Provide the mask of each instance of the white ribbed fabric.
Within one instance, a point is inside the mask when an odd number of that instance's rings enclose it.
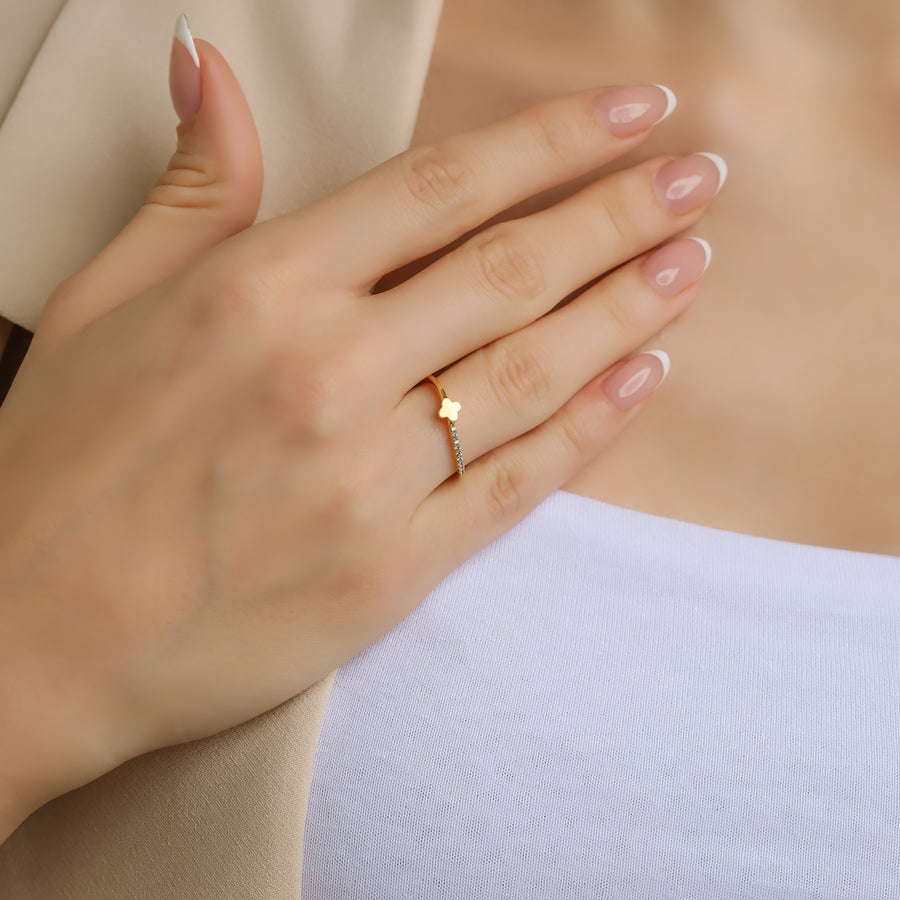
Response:
[[[315,760],[304,842],[304,900],[566,898],[753,900],[897,900],[900,885],[900,558],[808,546],[733,533],[636,512],[558,491],[524,522],[452,574],[392,632],[337,672]]]

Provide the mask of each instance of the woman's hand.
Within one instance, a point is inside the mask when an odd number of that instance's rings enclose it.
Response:
[[[97,257],[58,287],[46,304],[19,379],[86,324],[183,268],[207,249],[250,225],[256,217],[262,186],[262,161],[258,137],[248,105],[230,68],[213,46],[199,40],[195,45],[182,16],[172,44],[170,82],[173,103],[180,119],[177,149],[137,215]],[[24,646],[25,633],[14,618],[18,589],[0,576],[0,720],[5,724],[0,734],[0,842],[32,809],[52,796],[90,779],[72,774],[89,771],[82,763],[94,754],[91,712],[71,705],[65,686],[30,683],[29,667],[18,667],[15,652],[55,652],[60,648]],[[26,518],[0,493],[0,571],[15,548],[5,538],[11,531],[28,541]],[[16,426],[5,427],[8,411],[5,402],[0,413],[0,445]],[[0,473],[0,485],[16,477],[19,460]],[[26,491],[45,491],[39,475],[33,484],[20,486]],[[80,473],[76,464],[67,472],[74,482]],[[38,687],[51,688],[53,695],[41,694]],[[41,661],[32,658],[29,663],[36,671]],[[107,747],[97,751],[110,760]],[[46,744],[56,734],[58,746]],[[82,425],[76,421],[73,437]],[[30,709],[32,701],[43,705]]]
[[[27,736],[28,759],[13,775],[31,809],[145,751],[213,734],[270,709],[309,686],[389,630],[458,564],[512,526],[613,441],[643,405],[630,405],[659,381],[663,363],[650,354],[616,365],[688,306],[707,259],[700,243],[680,240],[639,261],[632,259],[696,221],[719,186],[719,169],[707,156],[654,160],[611,175],[542,213],[490,227],[402,284],[375,296],[370,291],[384,274],[445,246],[518,201],[590,171],[637,146],[667,106],[663,92],[650,87],[581,92],[539,104],[488,127],[403,153],[299,212],[244,230],[144,292],[99,288],[95,277],[70,280],[48,306],[22,370],[0,413],[0,619],[5,637],[0,668],[0,698],[9,733]],[[439,370],[448,395],[462,405],[457,426],[468,473],[459,480],[436,393],[422,378]],[[564,308],[545,316],[561,299],[615,268]],[[622,106],[645,112],[623,137]]]

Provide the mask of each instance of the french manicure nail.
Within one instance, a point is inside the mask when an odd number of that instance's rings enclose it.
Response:
[[[670,361],[668,354],[661,350],[651,350],[643,353],[627,361],[612,373],[603,384],[603,391],[613,405],[622,410],[630,409],[656,390],[669,373]]]
[[[709,243],[700,238],[691,237],[677,240],[665,245],[647,256],[641,264],[641,270],[647,279],[659,293],[666,297],[675,296],[685,288],[699,279],[707,269],[711,258],[711,249]]]
[[[657,194],[662,202],[676,215],[682,215],[694,210],[708,202],[719,192],[727,176],[727,166],[724,160],[715,153],[697,153],[690,156],[674,160],[663,167],[656,175],[655,183]]]
[[[727,164],[723,158],[717,154],[709,152],[700,152],[696,155],[704,156],[711,160],[716,167],[719,173],[719,180],[716,194],[720,191],[726,180],[728,175],[728,168]]]
[[[188,124],[195,119],[200,108],[202,97],[200,63],[196,48],[185,17],[182,13],[176,23],[171,53],[169,75],[170,94],[174,108],[182,123]]]
[[[659,85],[652,85],[623,87],[605,91],[594,99],[593,104],[596,116],[611,134],[617,137],[627,137],[649,129],[669,116],[678,104],[675,95],[669,88]]]

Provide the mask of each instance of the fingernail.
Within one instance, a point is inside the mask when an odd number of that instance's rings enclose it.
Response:
[[[655,390],[667,376],[670,368],[669,354],[661,350],[652,350],[643,353],[626,362],[612,373],[603,384],[603,391],[613,405],[622,410],[628,410],[637,404]]]
[[[188,124],[194,120],[200,108],[202,98],[200,64],[196,48],[185,16],[181,15],[177,20],[170,59],[169,81],[172,103],[182,123]]]
[[[627,137],[649,129],[669,116],[678,104],[675,95],[669,88],[659,85],[652,85],[624,87],[606,91],[596,97],[593,101],[596,116],[611,134],[617,137]]]
[[[667,297],[674,296],[701,277],[708,267],[711,256],[711,249],[709,243],[700,238],[691,237],[674,241],[658,249],[645,258],[641,265],[641,270],[647,279],[660,294]]]
[[[719,192],[727,176],[727,166],[724,160],[716,154],[708,153],[697,153],[668,163],[657,173],[655,183],[657,194],[662,202],[676,215],[682,215],[696,209],[709,201]]]

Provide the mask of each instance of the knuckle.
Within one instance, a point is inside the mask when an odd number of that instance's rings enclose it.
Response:
[[[554,103],[535,109],[530,121],[532,133],[537,144],[543,155],[568,168],[582,157],[590,139],[590,131],[595,123],[585,126],[583,117],[573,116],[570,108],[562,109],[559,104]]]
[[[602,307],[607,318],[613,327],[625,335],[632,337],[635,333],[643,331],[642,317],[633,297],[629,296],[627,292],[612,292],[606,297]]]
[[[199,147],[188,148],[179,141],[179,146],[170,158],[166,169],[158,178],[150,194],[151,201],[157,197],[159,192],[165,195],[167,188],[175,188],[183,191],[182,195],[173,197],[173,206],[201,206],[210,203],[214,198],[200,194],[190,194],[191,190],[207,188],[226,183],[223,170],[215,157],[200,151]]]
[[[381,553],[373,559],[366,573],[365,589],[362,593],[364,606],[373,615],[380,628],[379,635],[383,630],[383,624],[386,614],[391,622],[398,621],[410,611],[408,585],[414,573],[405,559],[401,541],[396,539],[389,544],[385,541]]]
[[[150,191],[145,206],[175,209],[211,211],[213,215],[205,219],[205,226],[211,235],[235,234],[249,227],[255,221],[259,204],[259,186],[250,178],[234,179],[216,158],[207,154],[179,149],[171,158],[167,170],[161,174]]]
[[[396,622],[409,612],[409,581],[414,572],[411,568],[403,541],[394,529],[377,529],[370,526],[366,549],[355,558],[344,563],[335,576],[331,593],[330,610],[332,616],[340,612],[352,615],[358,625],[368,629],[376,625],[379,634],[383,633],[387,623]]]
[[[478,180],[474,171],[459,155],[438,144],[423,149],[413,154],[407,165],[402,170],[402,181],[405,192],[412,199],[414,207],[421,208],[440,214],[466,207],[472,203],[477,195]]]
[[[257,333],[269,307],[268,298],[271,292],[254,267],[236,260],[222,263],[212,271],[211,288],[200,285],[200,289],[189,292],[193,295],[191,324],[196,331],[218,337],[224,332],[234,332],[250,336]],[[210,272],[204,271],[203,275],[208,276]]]
[[[267,335],[258,377],[268,401],[284,427],[289,440],[305,446],[327,444],[333,449],[359,447],[357,428],[361,413],[370,418],[370,398],[359,386],[365,384],[372,367],[372,343],[365,329],[347,331],[344,327],[326,337],[320,329],[310,329],[308,316],[301,310],[288,309],[283,316],[273,317],[273,327],[266,330]],[[312,336],[303,337],[304,332],[314,332]]]
[[[324,455],[315,480],[320,485],[325,484],[328,488],[326,493],[317,492],[321,498],[317,512],[320,534],[324,536],[329,544],[333,543],[329,536],[343,535],[344,547],[338,551],[347,563],[384,560],[397,555],[398,539],[398,524],[403,520],[397,512],[400,506],[386,502],[386,497],[378,480],[378,466],[373,464],[371,453],[361,450],[358,441],[344,441],[338,449],[329,448]]]
[[[589,415],[583,409],[581,414],[566,411],[560,414],[559,433],[566,457],[574,457],[576,461],[592,457],[596,453],[599,437],[599,427],[600,417],[596,415]]]
[[[473,240],[472,254],[474,254],[477,276],[490,297],[517,300],[528,300],[542,295],[546,290],[546,279],[543,262],[533,243],[512,229],[494,229]]]
[[[525,347],[505,343],[501,341],[487,350],[487,382],[501,408],[507,408],[518,414],[526,414],[529,408],[541,404],[551,391],[551,380],[548,370],[535,353]]]
[[[525,490],[528,478],[525,468],[521,463],[508,459],[495,463],[489,479],[489,486],[485,496],[490,517],[500,523],[518,518],[525,507]]]
[[[362,470],[352,465],[345,465],[330,472],[329,487],[329,504],[331,515],[337,518],[341,524],[341,532],[350,534],[374,531],[372,524],[376,521],[377,513],[372,502],[371,490],[365,491],[365,482],[360,478]]]
[[[312,359],[289,341],[282,341],[278,346],[269,349],[263,374],[277,415],[300,439],[317,443],[327,442],[344,433],[349,418],[346,411],[345,370],[338,354],[324,354]]]
[[[625,249],[632,248],[642,243],[637,240],[636,229],[633,223],[629,209],[622,198],[604,191],[599,191],[597,198],[597,206],[599,213],[599,224],[601,240],[604,244],[610,244]]]
[[[212,267],[206,266],[185,272],[178,288],[163,300],[172,325],[172,338],[160,360],[161,373],[165,381],[174,383],[191,372],[204,372],[211,377],[232,378],[242,371],[245,359],[252,356],[262,333],[269,305],[262,290],[249,270],[226,262]]]

